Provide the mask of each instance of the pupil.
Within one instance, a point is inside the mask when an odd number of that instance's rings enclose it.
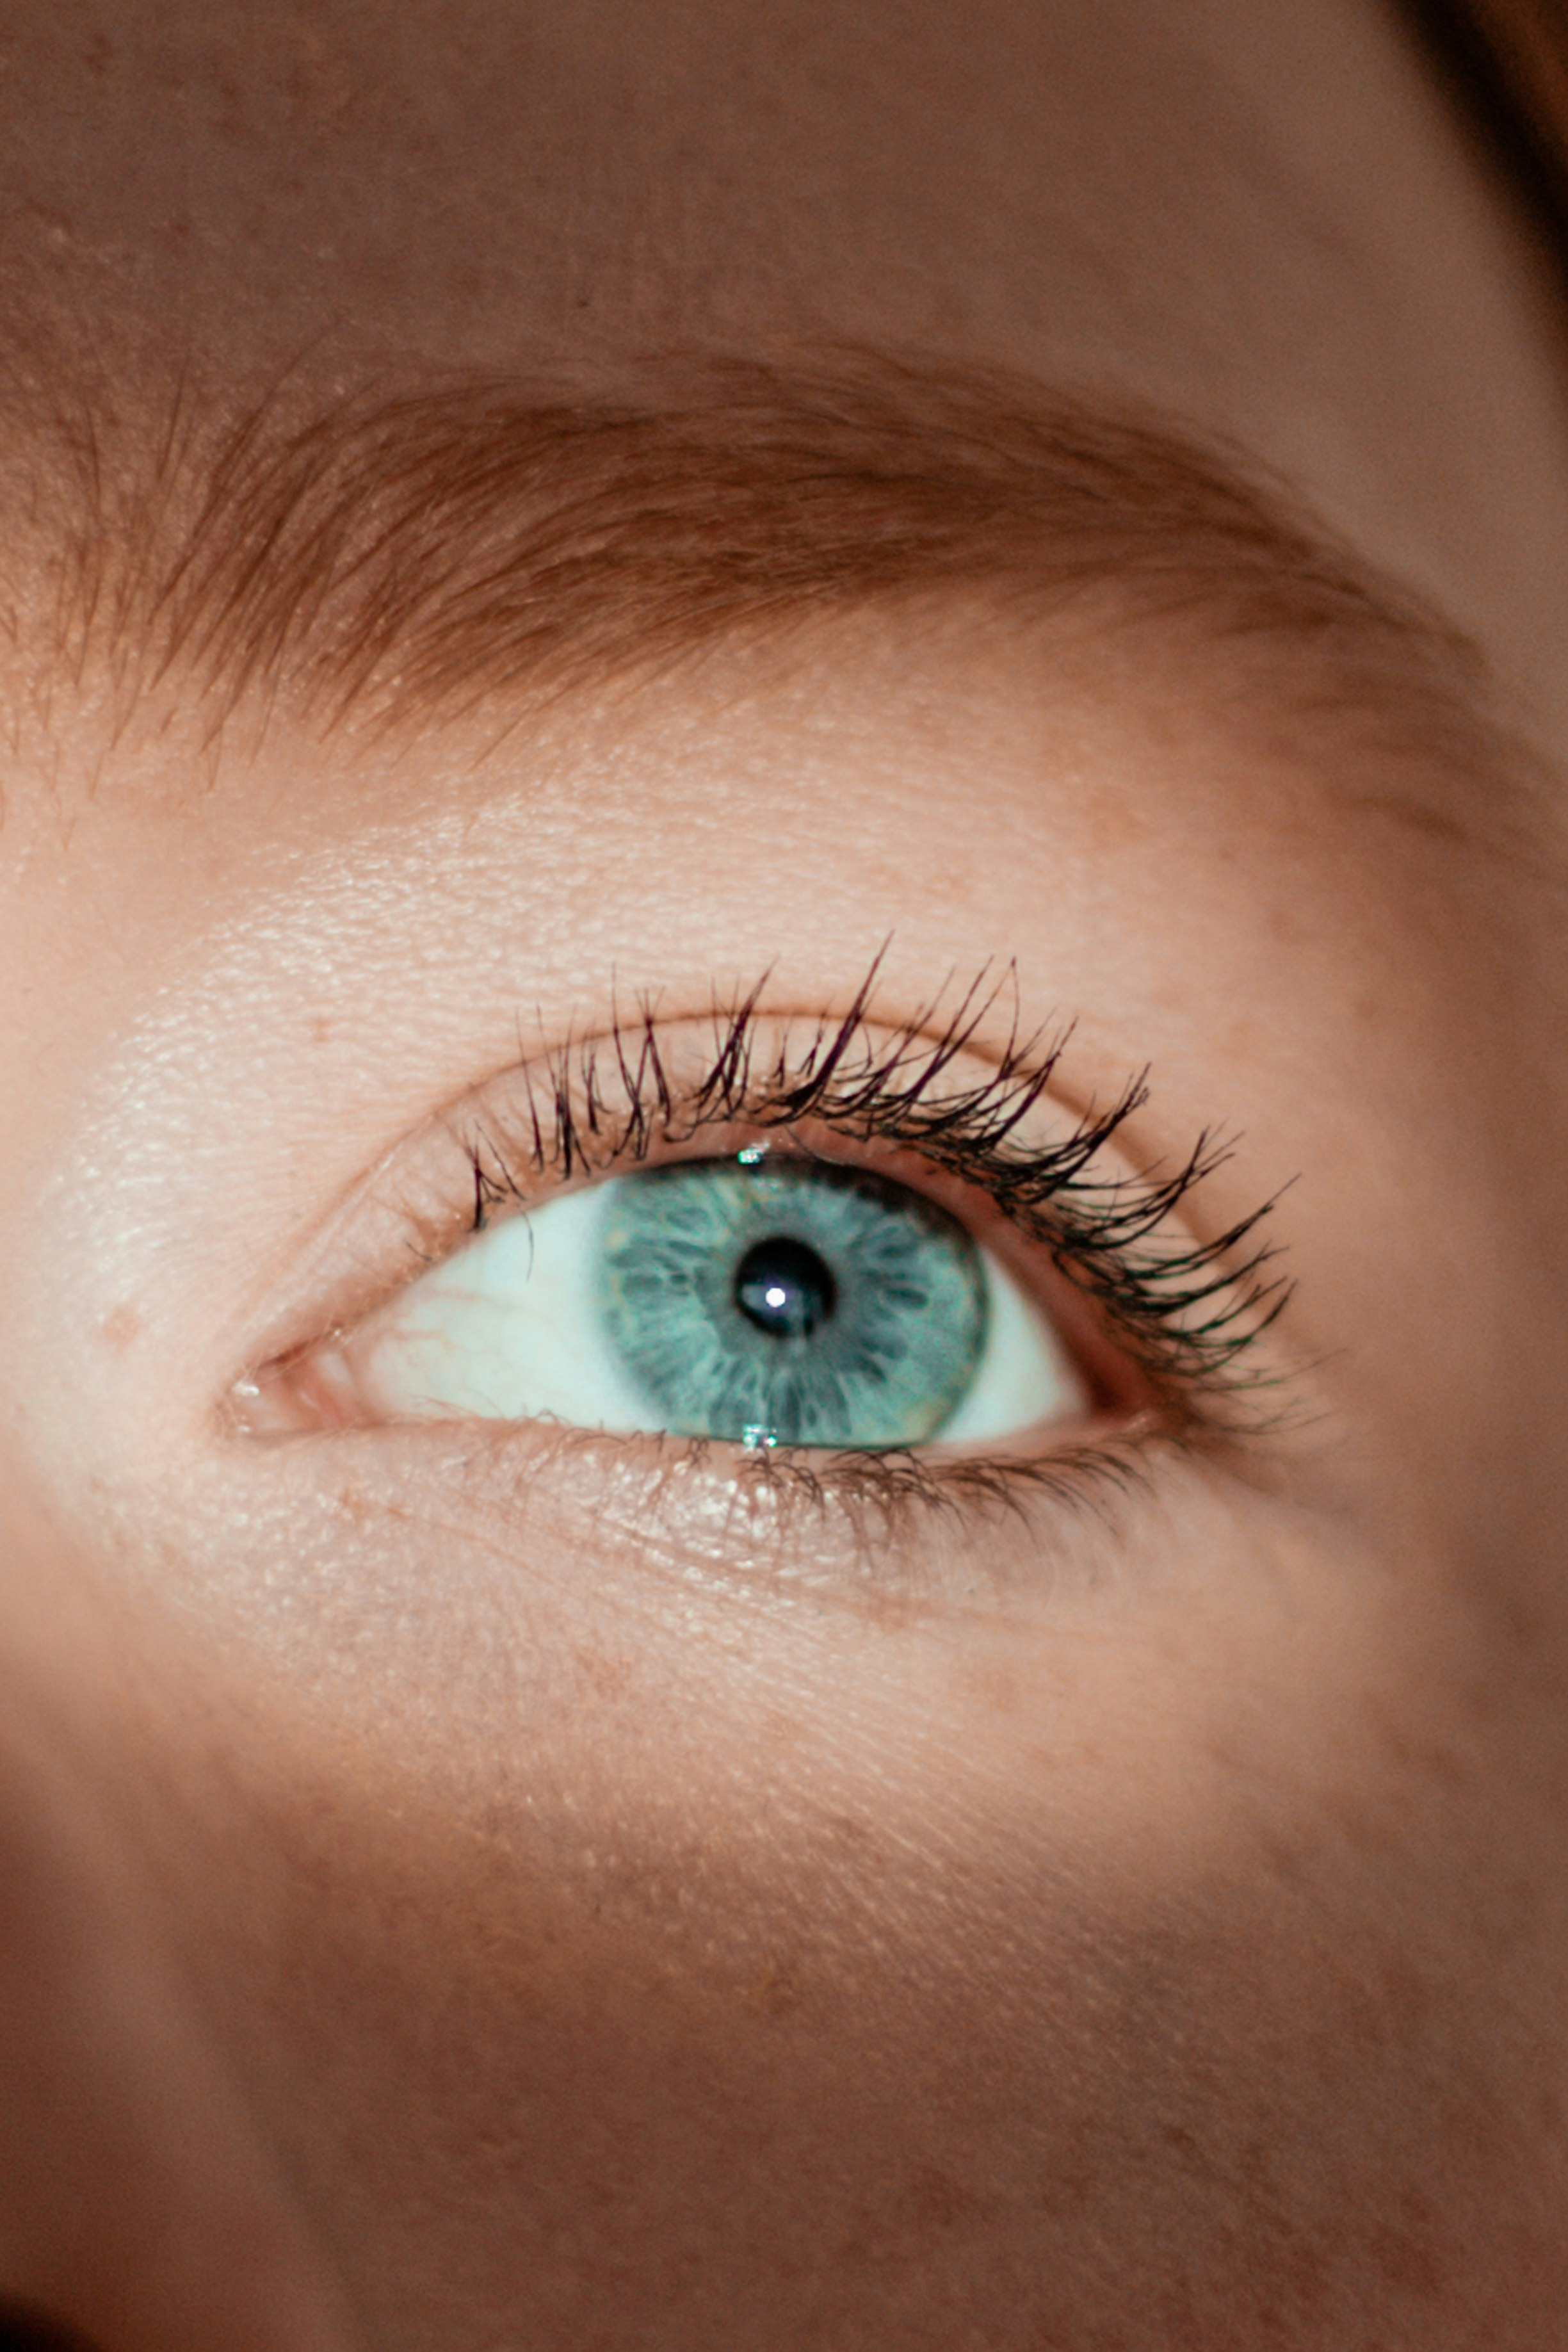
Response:
[[[771,1337],[781,1339],[809,1338],[833,1313],[838,1289],[829,1266],[811,1247],[783,1235],[758,1241],[745,1253],[736,1271],[734,1296],[738,1308],[753,1324]]]

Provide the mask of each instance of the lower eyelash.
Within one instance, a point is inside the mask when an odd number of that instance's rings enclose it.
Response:
[[[1043,1579],[1065,1573],[1080,1583],[1120,1572],[1131,1513],[1152,1497],[1163,1457],[1197,1464],[1189,1449],[1158,1431],[1127,1429],[1043,1456],[944,1459],[890,1454],[819,1455],[807,1451],[749,1454],[721,1442],[656,1435],[617,1435],[546,1423],[501,1426],[476,1438],[470,1423],[454,1465],[462,1483],[464,1519],[495,1511],[504,1544],[514,1547],[519,1513],[563,1507],[575,1517],[585,1506],[572,1491],[579,1475],[587,1480],[597,1536],[691,1572],[796,1585],[821,1580],[838,1595],[859,1580],[882,1601],[1004,1589],[1013,1582],[1038,1597]],[[350,1448],[382,1433],[348,1432],[337,1442]],[[1011,1527],[1017,1557],[993,1538]],[[423,1443],[439,1444],[434,1424],[423,1425]]]
[[[1274,1271],[1277,1249],[1261,1235],[1272,1200],[1210,1239],[1176,1244],[1163,1238],[1181,1203],[1229,1158],[1229,1146],[1206,1131],[1174,1173],[1105,1177],[1095,1170],[1107,1147],[1150,1097],[1146,1072],[1128,1083],[1105,1112],[1086,1116],[1068,1137],[1034,1150],[1016,1139],[1054,1078],[1070,1032],[1051,1042],[1018,1031],[1015,974],[982,971],[943,1017],[936,1002],[874,1037],[870,1023],[883,958],[879,954],[845,1014],[772,1046],[780,1024],[760,1012],[767,977],[737,1001],[712,1008],[713,1042],[704,1068],[682,1081],[671,1070],[652,1003],[602,1035],[562,1047],[529,1077],[521,1129],[502,1145],[489,1133],[469,1138],[475,1231],[498,1208],[530,1205],[541,1179],[564,1181],[689,1147],[707,1129],[791,1130],[810,1123],[860,1145],[894,1145],[984,1195],[1025,1238],[1043,1248],[1114,1327],[1175,1426],[1203,1426],[1229,1434],[1278,1422],[1265,1397],[1279,1382],[1242,1360],[1287,1305],[1291,1286]],[[981,1082],[956,1087],[943,1083],[988,1026],[1009,989],[1014,1005],[1007,1046]]]
[[[1148,1486],[1150,1471],[1147,1445],[1155,1430],[1152,1420],[1124,1427],[1112,1437],[1064,1445],[1037,1456],[993,1454],[947,1458],[908,1452],[842,1452],[821,1460],[802,1450],[767,1455],[747,1466],[758,1488],[770,1487],[820,1508],[835,1507],[855,1521],[861,1533],[884,1543],[909,1531],[914,1522],[961,1518],[965,1527],[1003,1516],[1023,1517],[1030,1503],[1039,1500],[1110,1522],[1116,1503]]]

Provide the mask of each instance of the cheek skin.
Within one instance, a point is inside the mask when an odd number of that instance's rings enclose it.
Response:
[[[168,1745],[176,1710],[160,1707],[153,1770],[139,1771],[132,1722],[166,1661],[166,1646],[128,1620],[70,1546],[8,1447],[0,1453],[4,1574],[0,1578],[0,2337],[6,2345],[44,2343],[16,2309],[72,2324],[68,2342],[131,2352],[204,2352],[215,2344],[256,2352],[346,2352],[352,2340],[340,2288],[237,2085],[232,2063],[170,1948],[169,1814],[161,1786],[168,1765],[199,1773],[205,1743]]]
[[[224,1770],[179,1774],[183,1866],[192,1964],[380,2342],[437,2340],[458,2267],[468,2320],[567,2346],[598,2325],[638,2334],[656,2309],[684,2340],[793,2346],[837,2327],[898,2347],[982,2339],[1019,2352],[1096,2327],[1161,2352],[1184,2312],[1207,2346],[1404,2341],[1458,2347],[1506,2310],[1515,2329],[1562,2289],[1552,2223],[1566,2187],[1547,2094],[1563,1982],[1545,1899],[1522,1890],[1516,1856],[1541,1832],[1530,1731],[1496,1700],[1519,1675],[1413,1562],[1399,1576],[1282,1515],[1270,1535],[1199,1492],[1124,1554],[1122,1591],[977,1605],[967,1618],[702,1580],[540,1517],[518,1543],[498,1602],[473,1505],[447,1508],[447,1579],[437,1617],[396,1471],[342,1492],[325,1536],[290,1504],[246,1570],[257,1599],[243,1678],[200,1664]],[[340,1591],[337,1619],[267,1630],[269,1551],[294,1585]]]

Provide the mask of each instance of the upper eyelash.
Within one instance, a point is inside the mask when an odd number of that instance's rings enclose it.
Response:
[[[1106,1110],[1086,1114],[1069,1136],[1040,1147],[1019,1143],[1018,1132],[1051,1084],[1071,1034],[1019,1034],[1014,973],[982,971],[937,1024],[939,1000],[873,1038],[869,1025],[885,949],[875,960],[847,1010],[797,1044],[795,1022],[770,1058],[763,1055],[762,1003],[769,974],[737,1000],[713,1005],[714,1045],[706,1068],[695,1081],[675,1082],[666,1064],[655,1005],[644,1000],[632,1023],[614,1016],[607,1032],[559,1047],[530,1076],[521,1135],[523,1169],[486,1133],[466,1142],[473,1180],[473,1230],[482,1229],[497,1206],[528,1203],[528,1178],[570,1178],[693,1141],[708,1128],[790,1129],[810,1119],[861,1142],[891,1141],[986,1194],[1015,1229],[1044,1248],[1118,1329],[1164,1402],[1190,1422],[1264,1384],[1241,1359],[1286,1307],[1292,1285],[1276,1270],[1280,1249],[1260,1232],[1278,1195],[1209,1239],[1163,1244],[1159,1237],[1180,1203],[1231,1156],[1232,1145],[1207,1129],[1174,1171],[1109,1176],[1094,1172],[1104,1149],[1150,1097],[1147,1070],[1130,1079]],[[944,1088],[945,1075],[980,1038],[1009,988],[1015,1003],[1006,1045],[980,1082]]]

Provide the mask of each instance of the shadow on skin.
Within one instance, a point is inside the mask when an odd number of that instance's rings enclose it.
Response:
[[[74,2328],[58,2322],[36,2309],[0,2300],[0,2352],[98,2352],[98,2348]]]

